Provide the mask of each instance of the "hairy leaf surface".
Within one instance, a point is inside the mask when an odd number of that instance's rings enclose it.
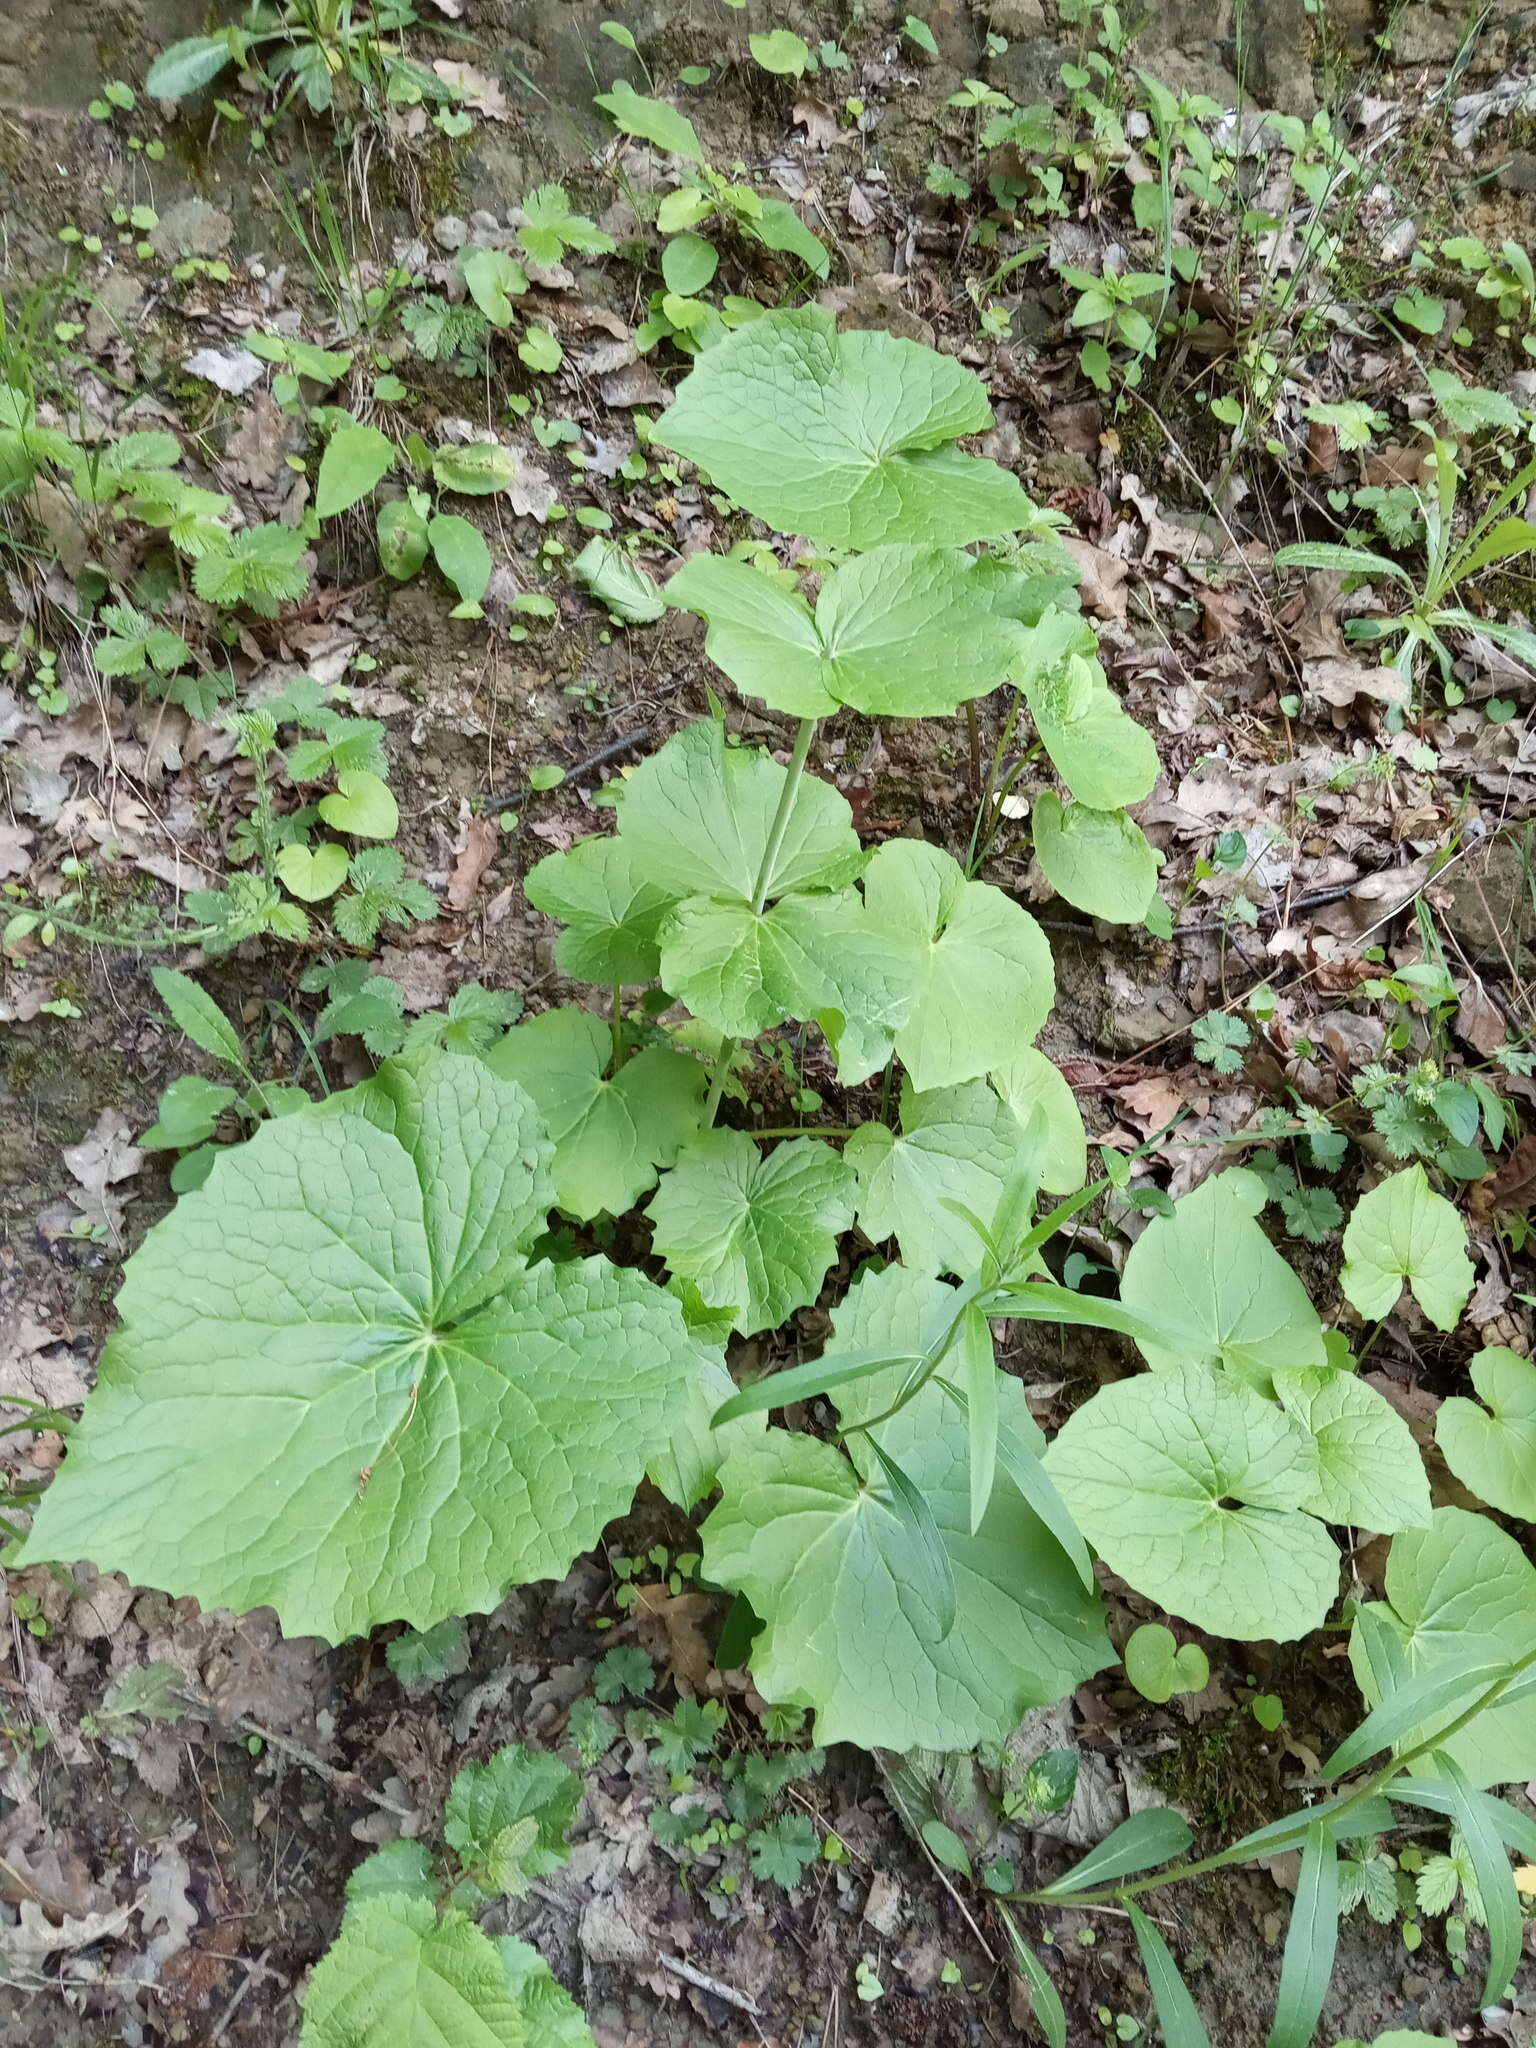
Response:
[[[533,2040],[494,1943],[461,1911],[450,1909],[440,1918],[432,1901],[386,1891],[358,1902],[348,1910],[338,1939],[315,1967],[305,2004],[301,2048],[425,2048],[523,2048]]]

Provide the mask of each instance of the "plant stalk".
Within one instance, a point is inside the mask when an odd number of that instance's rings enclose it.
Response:
[[[787,768],[785,783],[774,815],[753,889],[752,914],[757,917],[762,912],[793,811],[798,790],[798,779],[804,769],[818,722],[814,717],[800,720]],[[710,1090],[704,1109],[702,1128],[708,1130],[713,1126],[733,1055],[740,1041],[734,1036],[723,1041],[717,1058]]]

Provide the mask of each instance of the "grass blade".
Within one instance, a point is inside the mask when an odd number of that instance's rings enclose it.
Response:
[[[1000,1912],[1014,1960],[1028,1987],[1033,2011],[1050,2048],[1067,2048],[1068,2037],[1065,2011],[1059,1993],[1041,1961],[1019,1932],[1012,1915],[1000,1907]]]
[[[999,1376],[994,1357],[990,1325],[973,1306],[965,1312],[960,1345],[966,1377],[970,1496],[970,1523],[972,1535],[980,1528],[992,1495],[999,1446],[1000,1414]]]
[[[1435,1757],[1452,1797],[1455,1821],[1465,1841],[1483,1903],[1488,1939],[1488,1964],[1480,2005],[1487,2006],[1505,1997],[1521,1955],[1523,1932],[1520,1902],[1498,1824],[1488,1809],[1491,1802],[1473,1787],[1453,1758],[1442,1752]]]
[[[868,1432],[863,1435],[879,1464],[890,1487],[889,1505],[913,1541],[927,1583],[926,1594],[938,1618],[940,1641],[949,1635],[955,1620],[957,1595],[952,1563],[927,1501],[895,1460]]]
[[[1333,1970],[1338,1938],[1340,1887],[1335,1843],[1321,1823],[1314,1822],[1307,1829],[1295,1902],[1286,1940],[1274,2023],[1267,2038],[1266,2048],[1307,2048],[1318,2022]]]
[[[1052,1900],[1069,1898],[1074,1894],[1159,1865],[1182,1853],[1193,1839],[1187,1823],[1170,1808],[1148,1808],[1120,1824],[1068,1872],[1034,1894],[1036,1898]]]
[[[1211,2048],[1208,2033],[1174,1959],[1160,1932],[1131,1899],[1124,1901],[1145,1968],[1165,2048]]]
[[[1461,1670],[1424,1673],[1394,1690],[1328,1758],[1319,1774],[1325,1782],[1346,1775],[1379,1751],[1385,1750],[1445,1710],[1465,1704],[1475,1693],[1494,1682],[1510,1668],[1507,1661],[1478,1663]]]
[[[879,1350],[829,1354],[754,1382],[725,1402],[712,1416],[713,1427],[742,1416],[776,1409],[846,1385],[890,1367],[910,1368],[923,1362],[917,1354],[894,1356]]]

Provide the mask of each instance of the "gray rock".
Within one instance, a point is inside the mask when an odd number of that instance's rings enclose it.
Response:
[[[213,258],[229,248],[234,225],[228,213],[200,198],[190,198],[175,203],[167,209],[149,238],[156,255],[163,259],[178,260],[190,257]]]

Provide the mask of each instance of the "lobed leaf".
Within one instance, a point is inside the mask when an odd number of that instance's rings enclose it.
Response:
[[[1361,1316],[1381,1320],[1397,1305],[1405,1281],[1426,1317],[1441,1330],[1453,1330],[1471,1293],[1475,1271],[1465,1252],[1466,1229],[1451,1202],[1431,1189],[1423,1164],[1417,1163],[1379,1183],[1358,1201],[1342,1236],[1345,1261],[1340,1283],[1346,1297]]]

